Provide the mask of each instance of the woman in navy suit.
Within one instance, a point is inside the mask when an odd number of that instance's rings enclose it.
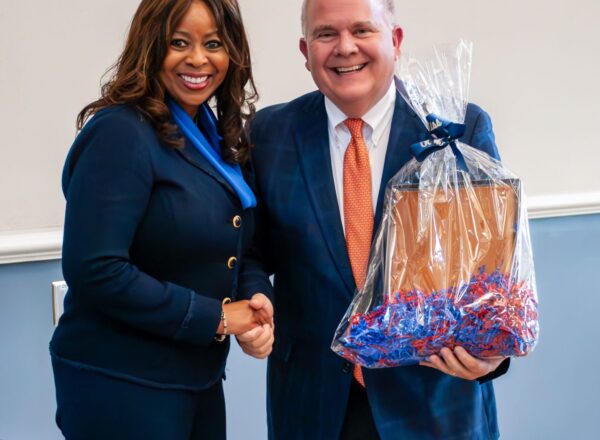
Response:
[[[79,133],[67,157],[63,175],[63,190],[67,201],[63,250],[63,273],[69,286],[64,312],[50,344],[57,397],[57,424],[67,439],[103,440],[134,439],[225,439],[225,413],[222,382],[229,345],[227,335],[253,332],[253,346],[244,350],[258,357],[266,357],[272,348],[272,306],[262,294],[235,300],[239,283],[246,283],[256,269],[239,260],[248,249],[253,229],[254,194],[241,175],[249,155],[249,143],[242,125],[253,113],[254,90],[248,46],[237,0],[142,0],[133,19],[127,43],[99,99],[83,108],[78,118]],[[213,115],[209,102],[215,106],[218,118]]]

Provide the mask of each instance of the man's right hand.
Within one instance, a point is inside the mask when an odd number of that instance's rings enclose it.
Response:
[[[261,318],[261,324],[270,323],[273,327],[274,323],[273,319],[274,311],[273,306],[270,300],[267,296],[262,293],[255,293],[250,300],[250,305],[256,312]]]
[[[255,293],[250,300],[250,305],[261,318],[266,321],[263,325],[242,334],[238,334],[237,339],[240,346],[245,353],[258,359],[262,359],[266,357],[271,353],[274,340],[274,321],[273,316],[274,312],[272,303],[267,296],[261,293]]]
[[[265,324],[242,334],[237,335],[236,338],[243,351],[250,356],[260,359],[264,359],[271,353],[274,340],[274,327],[270,324]]]

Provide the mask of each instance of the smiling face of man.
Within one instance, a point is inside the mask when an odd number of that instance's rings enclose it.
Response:
[[[306,5],[305,16],[305,36],[300,41],[300,49],[306,59],[306,65],[319,89],[349,117],[360,118],[381,99],[388,89],[392,80],[395,62],[399,56],[403,30],[393,24],[382,0],[309,0]]]

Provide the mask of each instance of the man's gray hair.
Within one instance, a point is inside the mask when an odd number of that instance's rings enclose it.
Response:
[[[377,0],[385,7],[386,17],[390,26],[395,25],[395,9],[394,0]],[[303,0],[301,14],[301,20],[302,32],[304,36],[306,36],[307,28],[306,29],[307,23],[307,10],[308,4],[310,0]]]

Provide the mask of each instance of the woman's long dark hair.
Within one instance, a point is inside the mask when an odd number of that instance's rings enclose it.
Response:
[[[84,107],[77,117],[77,128],[81,129],[90,116],[109,106],[127,104],[135,106],[154,126],[163,142],[174,148],[182,148],[183,140],[176,125],[170,122],[171,114],[165,102],[166,92],[159,76],[174,30],[193,1],[203,1],[214,14],[220,36],[230,59],[228,71],[224,80],[214,94],[219,131],[223,139],[221,149],[223,159],[231,163],[243,163],[249,158],[250,144],[244,129],[244,122],[255,115],[254,103],[258,97],[252,75],[249,47],[237,0],[142,0],[133,18],[124,50],[115,64],[109,70],[112,74],[109,80],[102,85],[100,98]]]

